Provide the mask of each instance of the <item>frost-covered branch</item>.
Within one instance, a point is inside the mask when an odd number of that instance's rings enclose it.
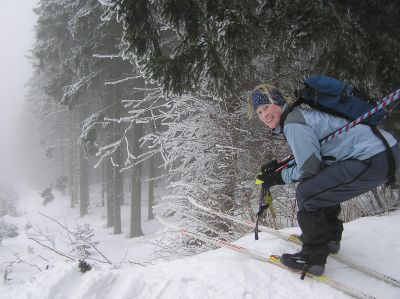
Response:
[[[77,226],[74,231],[68,228],[68,226],[64,225],[55,219],[49,216],[42,213],[38,213],[42,216],[50,220],[57,225],[63,229],[63,233],[61,233],[67,243],[67,245],[70,249],[70,253],[64,252],[56,248],[55,241],[55,233],[52,233],[53,237],[51,238],[48,237],[49,233],[44,233],[40,230],[39,232],[35,233],[28,232],[29,238],[40,245],[60,255],[68,258],[68,259],[76,261],[83,258],[86,259],[92,259],[102,263],[113,264],[101,251],[97,248],[98,242],[91,240],[94,236],[93,231],[87,223],[83,226]],[[91,253],[90,254],[89,248],[95,250],[104,260],[95,259],[97,258],[90,257]],[[50,241],[51,246],[44,243]],[[71,254],[72,253],[78,253],[78,256]]]

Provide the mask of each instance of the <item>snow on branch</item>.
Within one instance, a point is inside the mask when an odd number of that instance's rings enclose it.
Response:
[[[50,243],[45,241],[50,239],[48,237],[40,228],[36,233],[29,232],[29,239],[50,250],[62,256],[74,261],[81,259],[91,259],[102,263],[113,264],[97,247],[98,243],[97,241],[93,241],[94,233],[89,224],[85,224],[82,226],[77,225],[75,230],[71,230],[68,226],[63,224],[51,217],[45,214],[39,213],[42,216],[50,220],[63,229],[61,235],[63,236],[67,246],[70,250],[68,253],[56,248],[55,245],[55,236],[53,236],[54,240]],[[100,255],[102,259],[92,258],[91,248]]]
[[[87,155],[92,156],[98,151],[98,147],[96,143],[98,126],[100,125],[104,128],[108,123],[105,119],[103,114],[98,112],[99,113],[94,113],[88,118],[83,122],[81,129],[81,134],[78,139],[78,143],[83,147],[84,151]]]
[[[103,59],[108,58],[106,59],[120,58],[122,57],[121,54],[93,54],[93,57],[97,58],[101,58]]]
[[[131,80],[135,80],[143,77],[140,75],[136,75],[138,76],[133,76],[129,77],[114,81],[107,81],[103,84],[106,85],[114,85],[118,84]]]
[[[60,102],[64,104],[66,104],[67,103],[69,98],[78,93],[81,89],[82,88],[89,84],[90,84],[91,80],[92,79],[97,76],[97,72],[94,72],[90,74],[81,78],[76,82],[70,85],[66,86],[62,88],[62,97]]]

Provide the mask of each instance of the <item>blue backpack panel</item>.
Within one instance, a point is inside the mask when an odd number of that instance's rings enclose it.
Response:
[[[298,99],[297,104],[305,103],[313,108],[320,110],[327,113],[342,117],[350,121],[356,119],[377,106],[377,102],[368,98],[360,92],[353,88],[353,86],[344,82],[327,76],[319,75],[314,75],[307,78],[304,82],[305,88],[298,91],[296,95]],[[384,122],[385,116],[385,110],[380,110],[363,121],[363,123],[372,126],[380,125]]]

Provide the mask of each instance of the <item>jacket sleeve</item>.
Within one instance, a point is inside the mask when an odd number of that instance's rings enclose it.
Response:
[[[289,123],[284,126],[284,132],[285,136],[294,156],[295,162],[295,166],[282,170],[282,178],[286,183],[290,183],[303,180],[316,174],[322,169],[322,161],[320,151],[320,144],[312,128],[306,125],[297,123]]]

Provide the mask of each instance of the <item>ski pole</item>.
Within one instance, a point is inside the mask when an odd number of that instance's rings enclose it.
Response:
[[[262,215],[265,210],[269,208],[274,219],[275,215],[275,212],[272,206],[272,196],[270,191],[267,185],[263,183],[261,183],[261,190],[259,202],[259,210],[257,213],[256,223],[254,228],[255,236],[255,240],[259,239],[258,233],[258,229],[259,219]],[[258,182],[262,182],[259,179]]]
[[[256,215],[257,215],[256,221],[254,229],[255,236],[255,240],[259,240],[258,233],[258,229],[259,221],[263,214],[265,210],[269,208],[272,217],[275,222],[276,217],[274,208],[273,207],[273,201],[271,193],[269,188],[267,184],[263,183],[265,182],[257,178],[256,183],[256,185],[261,185],[261,189],[259,201],[259,209]],[[284,162],[283,159],[280,163]]]

